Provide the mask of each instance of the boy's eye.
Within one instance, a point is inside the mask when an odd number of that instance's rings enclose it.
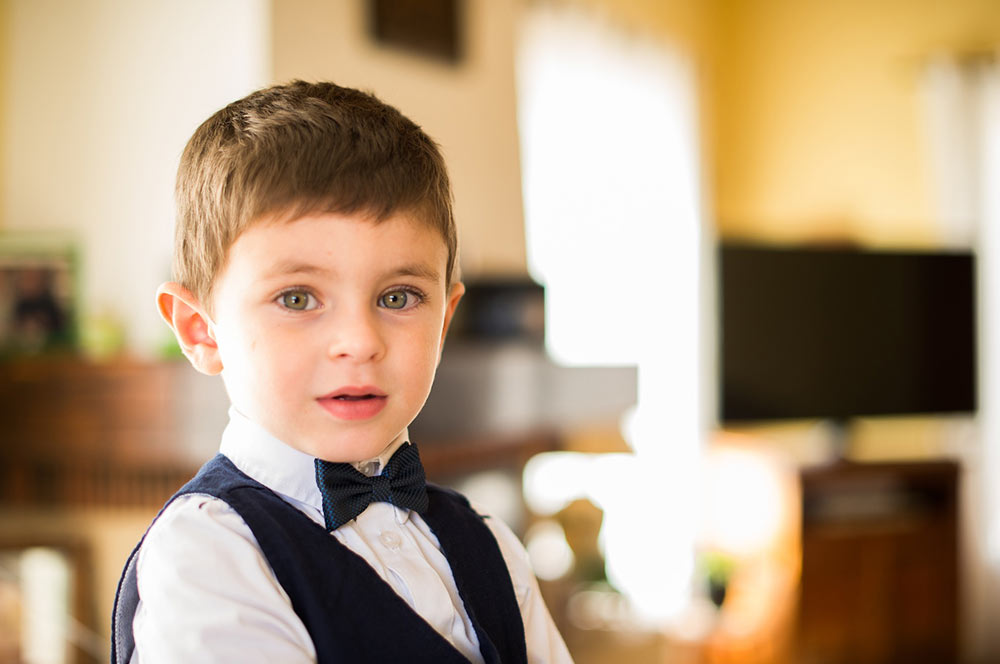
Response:
[[[281,294],[279,297],[279,302],[285,308],[297,311],[305,311],[316,307],[312,297],[308,292],[300,290],[292,290]]]
[[[381,296],[379,300],[380,306],[390,309],[402,309],[406,307],[409,297],[406,291],[399,290],[387,293]]]

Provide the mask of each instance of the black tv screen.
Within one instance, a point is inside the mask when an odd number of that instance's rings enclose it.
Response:
[[[721,246],[719,253],[720,361],[720,419],[725,422],[810,418],[848,419],[855,416],[969,412],[976,410],[976,370],[975,259],[971,253],[929,253]]]

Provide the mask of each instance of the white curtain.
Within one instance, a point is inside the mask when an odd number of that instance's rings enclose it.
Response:
[[[546,286],[546,346],[555,360],[570,365],[638,365],[638,405],[624,435],[636,453],[594,459],[594,485],[583,489],[605,512],[602,538],[609,580],[631,599],[640,616],[659,621],[683,611],[689,600],[698,514],[692,499],[698,495],[699,455],[705,428],[703,256],[705,249],[701,223],[696,92],[692,62],[651,39],[641,39],[578,9],[541,3],[526,9],[518,52],[518,96],[528,260],[531,273]],[[567,460],[562,474],[573,476],[578,460]]]
[[[982,54],[970,57],[941,57],[929,62],[924,74],[923,86],[934,189],[942,243],[948,246],[973,249],[977,256],[978,283],[979,351],[978,446],[963,450],[963,475],[962,515],[964,554],[963,578],[965,643],[972,661],[996,661],[1000,656],[1000,635],[994,627],[1000,617],[1000,65],[993,54]]]

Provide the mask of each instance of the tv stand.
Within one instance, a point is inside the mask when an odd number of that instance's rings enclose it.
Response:
[[[958,555],[958,463],[948,461],[880,463],[845,462],[804,469],[801,473],[802,497],[802,562],[796,662],[823,662],[935,664],[958,661],[959,594]]]
[[[828,419],[828,424],[830,431],[832,455],[832,464],[840,464],[849,462],[850,458],[853,424],[851,419],[842,418]]]

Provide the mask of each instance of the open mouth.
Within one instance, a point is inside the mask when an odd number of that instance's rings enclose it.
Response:
[[[348,386],[342,387],[321,398],[343,401],[357,401],[382,398],[386,397],[385,392],[375,386],[365,385],[360,386]]]
[[[363,420],[372,417],[380,412],[387,402],[387,395],[377,388],[365,386],[344,388],[318,399],[319,404],[329,413],[339,419],[346,420]]]

